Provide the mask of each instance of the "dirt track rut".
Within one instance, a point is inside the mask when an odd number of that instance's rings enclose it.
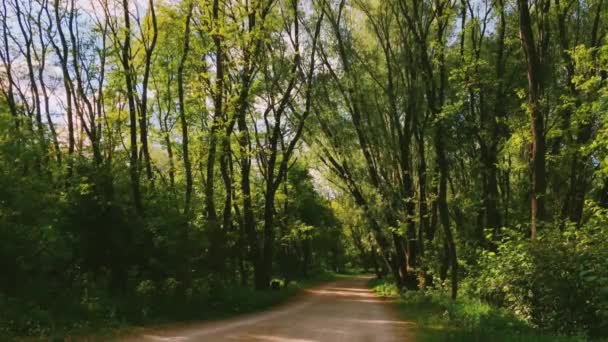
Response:
[[[237,317],[227,320],[194,324],[178,328],[158,329],[147,329],[138,335],[123,339],[121,341],[163,341],[167,342],[190,341],[208,341],[297,342],[369,342],[410,341],[413,323],[401,320],[392,304],[386,300],[376,297],[366,286],[369,277],[356,277],[350,279],[338,280],[313,289],[305,290],[304,294],[289,302],[264,312]]]

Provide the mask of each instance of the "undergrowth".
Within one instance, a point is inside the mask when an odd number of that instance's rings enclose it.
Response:
[[[169,296],[164,289],[160,289],[151,282],[138,287],[139,296],[130,298],[113,298],[91,293],[86,299],[72,305],[64,306],[64,310],[28,306],[25,302],[0,297],[0,341],[26,340],[61,341],[76,339],[91,340],[107,340],[130,332],[138,327],[220,319],[246,313],[258,311],[283,302],[292,297],[302,289],[333,279],[336,274],[321,272],[307,278],[291,281],[287,285],[280,279],[272,280],[280,284],[280,288],[264,291],[257,291],[249,287],[237,285],[212,286],[186,297],[178,296]]]
[[[411,291],[400,294],[395,286],[390,281],[374,279],[368,284],[378,295],[396,298],[398,307],[404,318],[417,323],[416,333],[417,341],[473,341],[514,342],[578,342],[589,341],[585,336],[559,336],[538,330],[508,311],[494,307],[477,299],[462,296],[455,301],[451,300],[448,295],[440,290],[420,291]]]

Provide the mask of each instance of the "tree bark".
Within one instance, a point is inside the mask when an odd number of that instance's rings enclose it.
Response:
[[[140,133],[141,147],[146,171],[146,175],[149,181],[153,178],[152,166],[151,161],[148,143],[148,117],[147,113],[148,109],[147,101],[148,97],[148,87],[152,58],[157,39],[158,33],[156,15],[153,0],[149,0],[148,4],[152,23],[152,39],[149,45],[145,46],[144,70],[142,84],[142,89],[139,121],[140,127]],[[142,36],[147,33],[142,32]],[[146,39],[143,40],[148,44]]]
[[[519,21],[521,42],[527,61],[528,87],[528,110],[530,114],[531,125],[532,143],[531,163],[532,169],[531,210],[531,240],[536,239],[538,229],[545,219],[545,194],[546,190],[545,167],[545,154],[546,150],[544,128],[544,114],[541,107],[540,101],[543,90],[543,74],[541,62],[543,49],[537,49],[535,42],[531,19],[527,0],[518,0]],[[540,5],[541,10],[548,12],[550,2],[547,0],[543,0]],[[544,46],[543,40],[547,32],[540,32],[540,39],[539,46]]]
[[[137,110],[135,100],[133,78],[132,69],[130,60],[131,49],[130,42],[131,36],[129,5],[128,0],[122,0],[125,29],[125,37],[121,49],[121,61],[125,79],[125,83],[128,105],[130,128],[130,145],[129,170],[131,185],[131,190],[136,211],[141,217],[143,214],[143,205],[141,196],[139,172],[137,132]]]
[[[183,76],[185,65],[189,51],[190,43],[190,26],[193,9],[193,3],[192,0],[189,4],[184,35],[184,42],[181,60],[178,69],[177,79],[178,85],[178,90],[179,112],[182,137],[182,154],[186,183],[184,210],[184,214],[188,216],[190,212],[191,201],[193,186],[192,168],[189,153],[189,142],[188,123],[185,112],[184,89],[184,78]],[[169,138],[167,134],[166,138],[171,160],[172,165],[172,156]],[[170,174],[173,180],[173,170],[170,170]]]
[[[72,96],[71,78],[69,73],[68,64],[69,47],[64,33],[62,27],[62,22],[60,12],[60,0],[54,0],[54,7],[55,23],[57,26],[57,31],[60,38],[61,47],[57,46],[54,46],[61,65],[63,79],[63,83],[66,94],[66,112],[68,127],[68,176],[72,175],[73,165],[73,156],[75,149],[75,140],[73,115]]]
[[[219,18],[220,10],[220,4],[219,0],[214,0],[212,9],[213,23],[213,32],[212,37],[215,48],[216,68],[214,96],[214,114],[211,127],[209,139],[209,149],[207,159],[206,184],[205,189],[206,216],[211,226],[217,226],[217,215],[215,210],[214,187],[214,175],[217,147],[217,135],[223,116],[224,69],[222,45],[222,38],[220,34],[220,22]]]

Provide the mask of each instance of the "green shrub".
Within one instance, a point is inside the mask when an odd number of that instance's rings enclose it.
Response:
[[[580,229],[568,228],[563,231],[553,228],[547,228],[537,241],[531,242],[524,237],[511,234],[505,237],[495,253],[486,251],[481,254],[477,274],[473,274],[466,286],[470,293],[495,305],[509,309],[519,317],[538,327],[564,333],[572,333],[584,331],[594,336],[608,336],[608,227],[603,224],[590,224]]]
[[[399,291],[393,281],[386,281],[382,279],[374,279],[369,283],[375,293],[381,296],[386,297],[395,297],[399,295]]]
[[[442,289],[424,291],[409,291],[392,296],[398,299],[397,303],[407,321],[416,321],[416,341],[474,341],[537,342],[541,341],[552,342],[560,341],[569,342],[587,341],[584,337],[546,334],[536,329],[526,321],[504,308],[498,308],[477,298],[461,295],[455,302],[450,298],[449,293]],[[395,287],[385,280],[373,280],[370,285],[374,291],[380,295],[395,294],[394,290],[390,292],[385,291]]]

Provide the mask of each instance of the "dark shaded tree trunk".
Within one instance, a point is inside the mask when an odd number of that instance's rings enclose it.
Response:
[[[69,72],[67,59],[69,54],[69,47],[63,30],[62,17],[60,14],[60,4],[59,0],[54,0],[54,9],[55,23],[57,26],[57,32],[60,39],[61,47],[54,45],[57,54],[61,65],[63,82],[64,87],[66,94],[66,112],[68,127],[68,176],[72,174],[73,166],[73,155],[75,151],[75,141],[72,96],[71,78]],[[70,17],[74,16],[70,13]]]
[[[442,126],[440,123],[435,134],[435,143],[437,155],[437,161],[439,173],[439,189],[437,203],[439,214],[439,220],[444,232],[445,246],[445,252],[449,261],[451,269],[451,295],[454,300],[457,296],[458,284],[458,268],[456,247],[450,224],[447,200],[447,188],[448,170],[447,161],[445,155],[445,148],[442,135],[444,131]]]
[[[418,190],[419,202],[418,206],[419,210],[419,222],[420,227],[418,237],[422,241],[426,240],[431,243],[434,239],[435,232],[430,223],[429,212],[427,198],[427,170],[425,146],[424,135],[424,128],[419,125],[418,117],[416,114],[413,121],[414,125],[413,129],[416,133],[418,162]],[[424,253],[424,244],[421,242],[420,253]]]
[[[193,9],[193,2],[190,2],[186,19],[186,23],[184,35],[184,42],[181,60],[177,72],[178,92],[179,110],[179,114],[181,126],[182,140],[182,156],[184,165],[184,169],[186,181],[184,212],[185,216],[189,215],[193,188],[193,183],[192,168],[189,153],[189,143],[188,122],[186,117],[184,95],[184,67],[188,56],[190,45],[190,26]],[[166,136],[165,136],[171,164],[170,167],[173,168],[173,165],[171,147],[171,143],[167,132]],[[174,172],[172,168],[170,172],[171,181],[173,184]]]
[[[220,18],[220,0],[214,0],[212,9],[213,25],[215,31],[212,37],[215,49],[216,67],[215,81],[214,114],[211,127],[209,139],[209,149],[207,159],[207,166],[205,191],[206,217],[213,229],[217,229],[217,215],[215,210],[214,187],[214,173],[217,149],[217,134],[223,119],[224,77],[224,57],[222,43],[222,39],[219,31],[220,27],[219,16]]]
[[[14,129],[17,133],[20,128],[20,123],[18,110],[14,92],[15,84],[12,70],[13,61],[11,55],[11,51],[9,43],[9,33],[8,22],[7,1],[2,1],[2,17],[0,17],[2,24],[3,45],[3,49],[0,54],[5,70],[5,75],[7,83],[5,91],[4,87],[0,88],[5,96],[7,104],[11,113],[14,125]]]
[[[130,145],[129,170],[131,185],[131,190],[136,211],[140,216],[143,215],[143,205],[141,195],[139,174],[139,170],[137,133],[137,110],[135,100],[133,78],[131,63],[130,64],[131,52],[130,42],[131,36],[129,6],[128,0],[123,0],[123,9],[125,29],[125,38],[121,48],[121,60],[125,81],[128,105],[130,128]]]
[[[14,2],[14,3],[18,25],[24,39],[25,47],[23,54],[27,68],[27,75],[33,100],[33,108],[35,115],[36,129],[44,154],[46,147],[44,132],[44,127],[42,121],[42,111],[39,91],[37,81],[36,83],[35,70],[33,64],[33,51],[35,48],[33,45],[33,32],[31,32],[31,25],[26,24],[24,21],[29,21],[28,17],[32,15],[31,11],[28,13],[22,13],[19,0]]]
[[[44,75],[46,64],[46,60],[48,45],[45,41],[44,36],[44,30],[42,26],[42,14],[45,9],[46,11],[46,3],[45,6],[41,6],[36,23],[39,36],[39,43],[41,47],[41,51],[39,56],[38,75],[38,80],[40,84],[44,102],[44,109],[48,126],[50,131],[56,160],[58,165],[61,166],[62,162],[62,155],[59,143],[57,132],[51,116],[50,107],[50,100]]]
[[[163,116],[161,98],[157,97],[158,106],[157,119],[158,120],[162,136],[167,152],[169,167],[168,173],[169,175],[169,184],[172,192],[175,193],[175,164],[173,146],[170,135],[170,129],[168,121],[170,112],[173,105],[173,100],[171,94],[171,78],[168,78],[166,86],[167,98],[166,102],[167,104],[167,111]],[[183,142],[183,130],[182,132],[182,144]],[[180,115],[180,124],[181,120],[181,112]]]
[[[267,182],[265,194],[264,218],[263,235],[263,261],[262,265],[261,276],[258,280],[260,282],[258,285],[265,289],[269,286],[272,275],[272,271],[274,252],[275,233],[274,218],[275,220],[274,213],[275,208],[274,205],[276,190],[272,184],[272,182]],[[269,174],[269,179],[273,179],[273,175]]]
[[[608,209],[608,177],[603,178],[603,184],[600,191],[600,195],[599,202],[601,207],[607,209]]]
[[[146,173],[148,180],[153,178],[152,166],[148,144],[148,106],[147,102],[148,96],[148,86],[151,66],[152,58],[156,43],[158,34],[156,15],[153,0],[149,0],[148,6],[152,24],[152,41],[145,47],[144,70],[142,84],[142,88],[140,112],[139,122],[140,126],[140,130],[141,150],[142,150]],[[147,45],[147,40],[143,39]],[[146,33],[142,33],[143,36]]]
[[[252,262],[254,270],[254,285],[256,289],[264,289],[261,258],[260,252],[261,248],[256,229],[256,225],[253,207],[250,176],[251,164],[251,148],[250,133],[247,126],[246,115],[247,109],[246,96],[241,96],[241,108],[238,113],[237,124],[239,131],[238,139],[240,154],[240,184],[243,202],[243,233],[246,234],[249,250],[249,257]]]
[[[579,228],[581,224],[586,192],[589,186],[589,180],[592,173],[589,166],[589,156],[579,151],[573,153],[571,163],[568,181],[568,190],[562,206],[562,218],[567,218]],[[565,111],[565,117],[563,120],[564,130],[569,129],[572,113],[580,107],[582,101],[578,90],[573,80],[575,74],[574,67],[574,63],[569,53],[568,24],[569,12],[570,6],[568,6],[562,11],[560,7],[560,1],[555,2],[559,14],[557,17],[558,23],[557,28],[558,28],[563,61],[566,66],[566,80],[570,94],[575,97],[575,107],[572,111],[568,110]],[[589,45],[594,48],[599,48],[599,25],[604,3],[604,0],[599,0],[596,6],[591,33],[589,39]],[[585,122],[573,132],[576,138],[574,143],[576,147],[582,146],[588,143],[592,137],[592,122]]]
[[[225,195],[223,213],[223,229],[226,231],[232,231],[232,198],[233,194],[232,187],[232,150],[230,144],[230,140],[229,136],[223,139],[222,146],[222,155],[220,161],[220,167],[225,190]],[[232,134],[230,133],[226,132],[226,134]]]

